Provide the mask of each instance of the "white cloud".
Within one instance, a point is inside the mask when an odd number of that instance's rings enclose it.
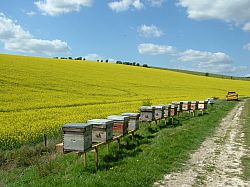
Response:
[[[157,7],[161,7],[165,0],[147,0],[150,2],[151,6]]]
[[[250,32],[250,22],[249,22],[245,23],[245,24],[242,29],[247,32]]]
[[[204,71],[214,73],[232,73],[244,71],[247,69],[245,66],[241,66],[237,67],[233,65],[233,60],[227,54],[220,52],[213,53],[211,52],[203,51],[199,51],[190,49],[183,52],[181,52],[180,51],[178,60],[182,62],[188,62],[193,64],[191,65],[199,71]]]
[[[153,25],[149,26],[145,25],[140,25],[142,26],[139,26],[137,30],[141,36],[146,37],[161,37],[163,34],[163,32],[157,27]]]
[[[192,19],[200,20],[211,19],[217,19],[232,23],[233,23],[240,26],[245,30],[244,28],[246,23],[250,22],[250,1],[248,0],[212,0],[214,1],[208,0],[179,0],[178,6],[179,5],[187,9],[188,17]]]
[[[23,29],[22,27],[12,20],[6,17],[4,14],[0,13],[0,41],[3,42],[5,50],[6,49],[12,51],[28,53],[39,54],[53,55],[54,54],[64,54],[69,53],[70,49],[66,42],[64,42],[60,40],[46,40],[38,39],[34,38],[30,32]]]
[[[36,1],[35,4],[44,15],[48,15],[53,16],[71,12],[81,11],[80,10],[82,6],[88,7],[92,6],[93,2],[93,0],[39,0],[41,1]]]
[[[125,11],[131,8],[134,8],[138,10],[142,9],[144,6],[144,4],[140,1],[142,0],[121,0],[119,1],[115,1],[108,3],[108,5],[113,11],[120,12]]]
[[[138,46],[138,50],[140,54],[154,55],[167,54],[174,54],[176,50],[175,49],[174,47],[165,45],[157,45],[150,43],[142,43],[144,44],[139,44]]]
[[[250,51],[250,43],[249,43],[245,45],[244,44],[243,49],[248,50]]]
[[[96,61],[97,60],[103,60],[103,58],[99,55],[94,53],[90,53],[92,54],[89,54],[83,57],[86,58],[84,59]]]
[[[104,63],[107,59],[109,62],[116,62],[116,60],[112,58],[107,58],[104,56],[99,55],[95,53],[89,53],[91,54],[88,54],[82,58],[85,58],[87,60],[97,61],[98,59],[99,61],[103,60]]]
[[[26,12],[26,15],[31,16],[37,15],[36,14],[36,12],[32,11],[28,12]]]

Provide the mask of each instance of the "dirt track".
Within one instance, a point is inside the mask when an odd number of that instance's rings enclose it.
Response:
[[[176,187],[180,186],[184,187],[193,186],[208,186],[215,187],[222,186],[220,187],[229,186],[250,186],[250,182],[242,179],[241,157],[246,155],[246,151],[244,147],[244,133],[242,133],[242,126],[240,123],[240,116],[242,111],[244,107],[244,102],[240,102],[222,121],[213,136],[208,138],[203,142],[201,146],[196,152],[191,155],[191,159],[186,163],[186,166],[182,172],[172,173],[165,176],[164,179],[155,183],[155,186],[167,186]]]

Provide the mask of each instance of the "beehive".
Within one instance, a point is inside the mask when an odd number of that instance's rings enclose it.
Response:
[[[183,101],[182,109],[183,111],[187,111],[191,110],[191,102],[189,101]]]
[[[128,130],[138,130],[139,128],[139,120],[140,114],[138,113],[123,113],[122,116],[128,116],[129,118],[128,126]]]
[[[164,107],[163,117],[166,118],[171,116],[171,105],[163,105]]]
[[[113,122],[113,134],[116,135],[124,135],[128,133],[128,124],[129,118],[128,116],[116,115],[111,115],[113,116],[108,116],[107,119],[109,120],[113,120],[114,124]]]
[[[155,120],[159,120],[163,119],[164,115],[164,108],[166,108],[162,105],[157,105],[159,106],[152,106],[155,108],[155,112],[154,116]]]
[[[200,102],[196,101],[192,101],[191,104],[191,110],[195,111],[196,110],[198,109],[198,103]]]
[[[198,105],[198,109],[202,110],[207,109],[207,107],[208,101],[199,101]]]
[[[63,125],[63,150],[66,151],[76,151],[83,152],[87,149],[91,147],[92,143],[92,125],[91,125],[84,123],[70,123],[72,124],[67,124]]]
[[[140,109],[141,113],[140,114],[140,120],[144,122],[150,122],[155,120],[155,108],[152,106],[142,106]]]
[[[177,110],[178,106],[176,105],[171,105],[170,114],[171,118],[172,117],[177,115]]]
[[[177,106],[177,112],[182,112],[183,104],[182,100],[181,102],[172,102],[172,104]]]
[[[86,123],[93,125],[92,134],[92,142],[107,142],[107,141],[112,139],[113,137],[113,122],[112,120],[102,119],[91,119],[93,120],[88,120],[88,122]]]

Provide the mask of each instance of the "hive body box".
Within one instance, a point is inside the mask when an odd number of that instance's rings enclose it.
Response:
[[[92,132],[92,142],[107,142],[107,141],[112,139],[113,137],[113,122],[112,120],[102,119],[91,119],[93,120],[88,120],[88,122],[86,123],[93,125]]]
[[[195,111],[196,110],[198,109],[198,103],[200,102],[196,101],[192,101],[191,104],[191,110]]]
[[[163,105],[164,107],[163,117],[166,118],[170,117],[171,115],[171,105]]]
[[[198,108],[198,109],[202,110],[207,109],[207,107],[208,101],[199,101]]]
[[[128,130],[138,130],[139,128],[139,120],[140,114],[138,113],[123,113],[122,116],[128,116],[129,118],[128,126]]]
[[[191,102],[189,101],[183,101],[182,109],[183,111],[187,111],[191,110]]]
[[[83,152],[89,148],[91,147],[92,143],[92,125],[91,125],[84,123],[74,123],[70,124],[67,124],[63,125],[63,133],[64,131],[63,138],[63,150],[66,151],[76,151]]]
[[[114,122],[113,125],[113,134],[116,135],[124,135],[128,133],[128,124],[129,118],[128,116],[116,115],[111,115],[113,116],[108,116],[107,118],[108,120],[112,120]]]
[[[155,108],[152,106],[143,106],[139,109],[141,110],[140,116],[140,120],[143,122],[150,122],[155,120]]]
[[[170,114],[171,118],[172,117],[177,115],[177,110],[178,106],[176,105],[171,105]]]
[[[164,108],[166,108],[162,105],[158,105],[160,106],[153,106],[155,109],[155,115],[154,116],[155,120],[159,120],[163,119],[164,115]]]
[[[177,106],[177,112],[182,112],[183,108],[183,102],[172,102],[172,104]]]

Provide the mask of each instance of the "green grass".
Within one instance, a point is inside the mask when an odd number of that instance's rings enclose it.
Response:
[[[248,99],[245,105],[244,111],[242,115],[243,132],[245,133],[245,144],[249,153],[250,149],[250,117],[250,99]],[[250,156],[246,156],[242,158],[243,170],[244,178],[247,180],[249,180],[250,176]]]
[[[173,128],[164,128],[163,123],[160,126],[143,124],[140,129],[136,134],[136,138],[134,141],[127,137],[123,137],[121,153],[117,154],[117,144],[113,142],[108,155],[105,146],[100,150],[100,170],[96,172],[94,162],[94,155],[92,152],[88,153],[88,164],[87,168],[83,168],[83,159],[73,152],[65,155],[56,155],[56,159],[50,151],[45,152],[43,155],[38,157],[35,163],[28,164],[28,166],[23,165],[19,165],[12,164],[13,160],[8,160],[8,155],[5,162],[10,164],[3,164],[0,170],[0,185],[13,186],[123,186],[150,186],[158,180],[162,179],[165,174],[182,169],[185,162],[189,159],[189,155],[199,147],[206,137],[212,134],[223,117],[234,107],[237,102],[232,102],[220,101],[208,109],[208,113],[203,116],[198,116],[191,118],[185,116],[179,118],[179,125]]]

